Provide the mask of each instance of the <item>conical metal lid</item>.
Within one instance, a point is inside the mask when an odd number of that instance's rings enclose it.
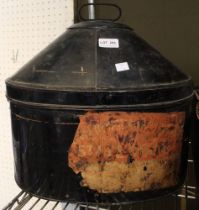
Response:
[[[13,76],[6,81],[8,93],[8,98],[17,101],[29,103],[60,105],[91,106],[110,105],[130,105],[169,102],[189,97],[192,95],[192,82],[190,77],[183,73],[143,40],[135,34],[133,30],[127,26],[121,24],[104,21],[91,21],[73,25],[61,36],[23,67]]]

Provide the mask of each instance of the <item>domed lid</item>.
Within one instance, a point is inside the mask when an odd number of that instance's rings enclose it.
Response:
[[[180,100],[191,96],[193,91],[191,78],[182,72],[161,55],[158,51],[153,48],[142,39],[134,33],[132,29],[125,25],[106,21],[90,21],[73,25],[61,36],[23,67],[13,76],[6,81],[8,98],[14,101],[25,103],[33,103],[36,105],[77,106],[83,107],[98,106],[131,106],[155,103],[170,103],[173,101]]]

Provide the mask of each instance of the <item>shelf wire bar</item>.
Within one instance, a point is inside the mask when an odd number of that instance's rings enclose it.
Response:
[[[188,193],[187,186],[187,182],[185,180],[185,200],[186,210],[188,210],[188,206],[187,202],[188,200],[187,201],[188,197]]]
[[[187,185],[186,181],[182,188],[179,192],[172,195],[171,197],[175,198],[174,199],[174,210],[179,210],[179,199],[184,199],[186,210],[188,210],[188,200],[198,199],[195,190],[196,192],[196,187],[194,186]],[[24,208],[28,202],[30,202],[33,197],[35,197],[30,194],[26,193],[22,191],[4,208],[1,210],[20,210]],[[74,203],[67,202],[62,209],[66,210],[70,203],[74,205],[74,210],[76,210],[80,207],[81,207],[86,210],[94,209],[97,210],[111,210],[111,205],[107,205],[106,207],[101,207],[100,203],[96,203],[96,205],[89,205],[89,203],[86,204]],[[39,201],[44,201],[43,199],[37,198],[31,205],[28,210],[32,210],[34,209],[38,210],[36,206],[41,202]],[[48,204],[52,203],[51,201],[47,200],[45,200],[45,202],[41,207],[39,210],[47,209]],[[139,209],[139,210],[143,210],[146,202],[147,205],[148,201],[144,201],[138,204],[140,208]],[[57,207],[61,202],[57,201],[51,208],[51,210],[55,210]],[[155,203],[150,201],[150,208],[151,210],[155,210],[156,205],[155,204]],[[130,204],[129,210],[133,210],[136,205],[136,203],[131,205]],[[122,210],[123,206],[122,205],[118,205],[117,210]],[[128,197],[127,199],[123,193],[122,197],[123,197],[125,201],[128,201]],[[116,201],[116,197],[113,197],[113,200]]]
[[[129,198],[122,192],[121,197],[113,196],[109,199],[104,196],[104,204],[100,204],[100,202],[96,197],[96,204],[92,205],[86,200],[85,204],[78,203],[74,203],[67,202],[63,204],[63,202],[46,200],[39,198],[35,197],[32,195],[23,191],[21,191],[17,196],[13,198],[9,204],[1,210],[20,210],[27,206],[33,197],[35,199],[28,209],[29,210],[42,210],[46,209],[49,210],[53,210],[57,209],[58,205],[62,203],[62,209],[67,210],[67,209],[71,203],[74,207],[73,210],[78,210],[78,208],[85,210],[92,210],[90,209],[99,210],[111,210],[112,206],[110,203],[113,201],[116,203],[120,202],[122,198],[122,200],[128,202]],[[160,205],[164,205],[167,209],[168,202],[167,204],[167,198],[172,200],[173,204],[173,208],[169,210],[181,210],[182,202],[184,205],[184,210],[192,210],[194,209],[189,209],[189,205],[192,201],[197,199],[198,204],[199,202],[199,198],[197,194],[197,190],[196,186],[190,185],[187,179],[182,187],[178,192],[174,193],[170,196],[165,197],[160,199],[156,199],[153,201],[145,201],[137,203],[133,203],[132,205],[128,206],[128,210],[143,210],[147,209],[156,210],[156,203],[162,202],[164,203]],[[193,164],[193,160],[190,158],[188,161],[188,167]],[[122,210],[124,205],[120,204],[121,205],[117,205],[117,210]],[[41,207],[39,209],[38,206],[40,203]],[[187,178],[189,175],[187,173]]]
[[[182,188],[179,192],[172,195],[174,199],[174,209],[177,210],[179,209],[179,203],[180,199],[184,199],[183,201],[185,205],[185,209],[188,210],[188,201],[190,200],[197,199],[196,188],[195,186],[188,185],[186,181]],[[1,210],[20,210],[24,208],[28,202],[30,202],[33,197],[35,197],[30,194],[26,193],[22,191],[4,208]],[[88,202],[87,204],[74,203],[74,210],[76,210],[80,207],[81,207],[86,210],[92,209],[101,210],[109,209],[111,210],[111,205],[107,205],[106,207],[101,207],[99,202],[98,202],[94,205],[90,206]],[[28,210],[38,209],[37,208],[36,206],[41,202],[39,201],[44,201],[43,199],[37,198],[31,205]],[[46,200],[44,204],[41,206],[40,210],[42,210],[47,207],[48,204],[53,202]],[[139,203],[140,210],[144,209],[144,204],[148,202],[146,201],[142,201],[144,202]],[[150,201],[150,209],[155,210],[155,203]],[[59,203],[62,203],[58,201],[51,208],[51,210],[55,210]],[[71,202],[67,202],[62,209],[66,210],[70,203]],[[129,199],[125,197],[125,194],[123,194],[122,197],[126,202]],[[129,210],[133,210],[135,204],[134,204],[129,207]],[[118,210],[122,210],[123,206],[122,205],[118,205]],[[117,201],[117,197],[113,197],[113,201]]]
[[[28,210],[32,210],[37,204],[41,199],[39,197]]]
[[[66,210],[68,206],[68,205],[71,203],[67,202],[64,207],[63,210]]]
[[[48,199],[41,208],[40,210],[42,210],[47,206],[50,201]]]
[[[18,206],[13,209],[15,210],[20,210],[31,200],[32,196],[32,195],[29,194],[25,194],[23,198],[18,204]]]

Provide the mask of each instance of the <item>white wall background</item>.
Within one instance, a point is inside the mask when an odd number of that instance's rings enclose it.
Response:
[[[11,135],[10,120],[9,105],[5,96],[5,79],[10,76],[20,68],[24,64],[64,31],[67,27],[73,23],[73,0],[0,0],[0,210],[4,207],[20,190],[15,183],[14,179],[12,147]]]

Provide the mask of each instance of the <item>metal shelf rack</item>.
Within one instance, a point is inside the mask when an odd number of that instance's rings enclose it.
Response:
[[[188,209],[192,210],[197,209],[199,199],[196,196],[196,191],[195,193],[196,188],[193,186],[184,185],[181,191],[175,194],[154,200],[136,203],[130,206],[120,205],[116,207],[110,206],[102,206],[98,205],[94,206],[86,205],[82,205],[78,203],[74,203],[72,207],[69,208],[75,210],[76,210],[80,208],[83,209],[90,209],[103,210],[114,209],[123,210],[127,209],[132,210],[146,210],[144,209],[154,210],[158,209],[158,207],[162,206],[162,209],[166,209],[179,210],[183,209],[188,210]],[[62,203],[58,201],[51,201],[42,199],[35,197],[32,195],[23,191],[22,191],[2,210],[17,210],[26,209],[33,210],[31,209],[40,210],[53,210],[58,208],[59,204],[63,205],[62,206],[62,209],[66,210],[70,203]],[[194,208],[190,208],[194,206],[196,207]]]
[[[120,205],[114,206],[97,204],[94,206],[89,205],[89,202],[86,206],[79,203],[64,203],[57,201],[43,200],[45,199],[38,198],[28,193],[21,191],[8,205],[2,209],[5,210],[19,210],[24,209],[33,210],[55,210],[62,209],[69,210],[67,209],[74,210],[84,210],[82,209],[88,210],[92,209],[101,210],[113,210],[111,209],[118,210],[161,210],[199,210],[199,196],[197,193],[196,183],[195,181],[194,162],[192,158],[191,147],[188,162],[187,177],[182,189],[175,193],[171,195],[165,196],[160,198],[147,201],[140,202],[130,205]]]

